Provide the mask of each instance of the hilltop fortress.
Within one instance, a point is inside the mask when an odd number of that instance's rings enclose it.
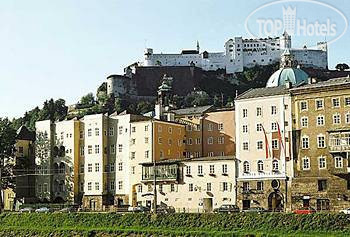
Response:
[[[305,46],[302,48],[292,48],[291,36],[285,32],[282,36],[273,38],[248,39],[244,39],[241,37],[235,37],[229,40],[225,43],[223,52],[214,52],[200,51],[199,43],[197,41],[197,48],[194,50],[184,50],[179,54],[155,54],[152,48],[146,48],[143,62],[138,63],[135,65],[144,67],[155,66],[195,66],[207,71],[215,71],[219,69],[224,69],[228,75],[237,72],[242,72],[244,67],[253,67],[256,65],[268,65],[279,61],[282,53],[285,49],[289,49],[300,66],[304,67],[319,68],[325,69],[328,67],[327,52],[327,46],[326,42],[318,42],[316,49],[310,49]]]

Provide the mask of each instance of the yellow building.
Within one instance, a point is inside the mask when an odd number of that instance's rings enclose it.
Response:
[[[317,83],[311,82],[309,84],[291,89],[292,99],[292,114],[294,142],[295,149],[294,156],[294,177],[292,183],[292,208],[295,209],[302,207],[312,207],[318,210],[327,210],[336,211],[349,206],[350,190],[350,164],[349,160],[350,148],[350,80],[348,76],[344,78],[337,78],[322,82]]]

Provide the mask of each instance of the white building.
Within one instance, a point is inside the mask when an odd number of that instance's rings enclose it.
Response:
[[[307,67],[322,68],[324,69],[328,67],[327,50],[327,44],[324,42],[318,42],[316,49],[309,49],[305,47],[298,49],[293,49],[292,46],[291,38],[286,32],[282,36],[273,38],[248,39],[244,39],[241,37],[236,37],[227,41],[224,46],[225,47],[223,52],[216,52],[214,53],[205,51],[201,52],[197,42],[197,50],[184,50],[179,54],[155,54],[151,48],[145,49],[144,60],[138,66],[191,66],[191,65],[199,67],[206,71],[210,71],[220,69],[225,69],[228,74],[238,72],[242,72],[244,67],[253,67],[256,65],[268,65],[279,61],[282,53],[287,47],[298,62],[299,65]]]
[[[182,161],[170,160],[162,162],[157,162],[158,175],[157,178],[157,204],[172,206],[179,212],[209,212],[218,207],[224,204],[236,204],[236,166],[234,157],[227,156],[221,157],[206,157],[187,159]],[[142,182],[137,188],[137,196],[138,204],[146,206],[150,206],[153,202],[154,197],[153,192],[153,163],[143,163]]]

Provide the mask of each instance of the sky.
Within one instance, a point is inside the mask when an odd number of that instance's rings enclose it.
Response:
[[[243,1],[221,0],[178,0],[174,1],[166,0],[56,0],[0,0],[0,117],[18,117],[36,106],[41,106],[45,100],[63,98],[68,105],[78,102],[80,97],[90,92],[95,93],[98,86],[111,74],[121,74],[124,67],[136,61],[142,61],[144,47],[152,47],[155,52],[174,53],[187,49],[194,48],[198,39],[202,50],[215,51],[223,51],[225,41],[236,36],[249,37],[245,25],[246,18],[257,8],[273,1],[255,0]],[[328,47],[329,52],[328,57],[329,67],[333,68],[339,62],[350,63],[349,43],[350,33],[344,23],[339,23],[345,30],[345,34],[339,39]],[[331,10],[317,6],[297,9],[310,17],[316,19],[330,15]],[[350,2],[346,0],[334,0],[332,1],[322,1],[341,11],[350,20]],[[297,40],[292,44],[311,44],[317,41],[320,37],[310,37]],[[267,8],[259,13],[268,16],[274,15],[274,8]],[[338,17],[337,21],[343,20]]]

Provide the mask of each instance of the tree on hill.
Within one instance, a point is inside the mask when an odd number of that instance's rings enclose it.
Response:
[[[88,93],[88,94],[81,97],[80,102],[81,105],[86,106],[94,105],[95,103],[95,99],[93,93]]]
[[[337,64],[335,68],[339,71],[344,71],[349,69],[349,65],[345,63],[341,63]]]

